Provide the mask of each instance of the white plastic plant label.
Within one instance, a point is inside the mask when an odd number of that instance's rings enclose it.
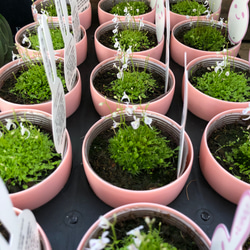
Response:
[[[241,248],[248,237],[250,233],[250,190],[246,190],[241,197],[241,198],[238,204],[232,225],[230,235],[225,225],[223,224],[219,224],[216,228],[212,237],[211,244],[211,250],[220,250],[227,249],[236,250],[241,249]]]
[[[218,11],[221,6],[222,0],[208,0],[210,10],[214,13],[214,12]]]
[[[75,40],[72,35],[70,32],[66,38],[65,45],[64,64],[64,71],[66,84],[68,91],[73,90],[71,89],[75,86],[76,80],[76,75],[77,61],[76,48],[75,44]]]
[[[187,116],[188,97],[188,75],[186,67],[187,65],[187,55],[185,51],[184,56],[184,69],[185,83],[184,88],[183,107],[181,123],[180,140],[180,145],[178,157],[177,174],[177,178],[179,178],[183,172],[184,171],[186,159],[187,155],[184,155],[184,144],[185,128]]]
[[[79,42],[81,39],[81,33],[80,22],[78,8],[76,0],[70,0],[71,12],[72,24],[74,37],[76,42]]]
[[[46,74],[48,79],[52,94],[52,124],[53,138],[55,146],[57,152],[62,154],[65,146],[65,139],[66,117],[66,108],[64,92],[62,83],[60,79],[57,75],[56,66],[52,42],[50,34],[48,25],[46,20],[46,16],[42,15],[40,21],[40,25],[38,28],[38,34],[41,51],[42,56],[44,63]]]
[[[0,232],[0,249],[7,250],[40,250],[40,243],[39,234],[37,226],[36,220],[33,214],[30,210],[24,210],[17,216],[14,211],[12,203],[10,199],[9,194],[1,178],[0,179],[0,221],[8,233],[8,238],[6,239]]]
[[[157,0],[156,5],[155,23],[156,25],[156,34],[158,43],[160,43],[163,38],[164,34],[165,22],[165,15],[164,0]]]
[[[166,55],[165,60],[166,68],[165,87],[165,91],[166,93],[168,88],[169,70],[170,52],[169,44],[170,44],[170,12],[170,7],[169,0],[166,0],[165,4],[166,8]]]
[[[77,0],[77,4],[79,12],[83,12],[85,10],[89,7],[90,1],[88,0]]]
[[[248,4],[249,0],[233,0],[230,7],[228,17],[228,31],[229,35],[228,37],[230,41],[234,44],[241,42],[247,32],[249,20],[249,9]]]
[[[150,5],[151,9],[154,9],[156,5],[157,0],[150,0]]]

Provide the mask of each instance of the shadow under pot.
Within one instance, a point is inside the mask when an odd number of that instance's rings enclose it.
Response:
[[[9,169],[14,167],[17,170],[9,171],[0,171],[2,178],[8,189],[13,206],[22,209],[28,209],[33,210],[43,205],[55,197],[61,190],[67,182],[71,170],[72,160],[72,150],[71,141],[67,130],[65,130],[66,135],[65,137],[63,153],[58,155],[52,146],[49,149],[51,153],[46,154],[46,161],[44,157],[40,157],[41,152],[49,152],[42,149],[48,149],[47,145],[51,144],[47,138],[53,138],[52,127],[52,116],[48,113],[37,110],[22,109],[22,110],[0,112],[0,121],[7,130],[9,128],[11,133],[8,133],[2,130],[3,136],[2,134],[1,140],[6,140],[4,134],[7,133],[9,137],[8,141],[5,144],[5,148],[9,145],[12,140],[18,152],[18,147],[22,147],[24,148],[19,150],[19,155],[24,155],[33,142],[34,145],[33,150],[27,152],[26,162],[19,157],[16,154],[16,158],[13,162],[9,161],[5,166]],[[34,138],[40,139],[39,146],[36,147],[36,141],[34,144]],[[19,141],[15,142],[15,138],[18,138],[21,137],[22,143]],[[47,160],[49,159],[48,155],[53,157],[54,160]],[[7,153],[1,153],[2,159]],[[15,132],[16,137],[10,136]],[[30,164],[27,164],[28,157],[30,160]],[[8,157],[11,155],[9,150]],[[50,163],[54,162],[53,167]],[[20,129],[23,126],[22,133]],[[19,171],[18,175],[14,174]],[[13,181],[16,185],[12,185]],[[18,136],[20,131],[21,135]],[[35,135],[38,137],[33,137]]]
[[[239,201],[243,193],[250,188],[249,163],[250,165],[250,153],[249,130],[250,120],[243,120],[249,116],[242,114],[243,109],[231,109],[218,114],[210,120],[205,129],[201,141],[199,158],[201,170],[207,181],[214,190],[223,197],[233,203],[238,204]]]
[[[79,12],[79,15],[80,23],[84,28],[86,31],[89,27],[90,28],[92,21],[92,11],[91,2],[89,1],[87,8],[86,8],[81,12]],[[51,5],[51,1],[54,5],[54,1],[52,0],[36,0],[31,6],[32,16],[33,14],[34,21],[37,21],[38,19],[41,15],[41,10],[45,8],[47,6]],[[48,20],[51,21],[58,21],[58,17],[56,16],[48,16]],[[72,22],[72,18],[70,14],[68,17],[70,22],[71,20]]]
[[[247,61],[236,57],[226,57],[222,55],[215,55],[211,56],[204,56],[194,59],[187,65],[188,79],[188,109],[195,115],[202,119],[208,121],[217,114],[230,109],[242,108],[246,107],[248,102],[250,101],[249,86],[250,73],[249,66]],[[184,95],[185,77],[183,75],[182,90],[182,96]]]
[[[98,15],[99,23],[102,24],[106,22],[110,21],[114,18],[114,14],[111,14],[110,12],[112,8],[113,7],[117,4],[118,4],[124,1],[122,0],[117,0],[113,1],[105,0],[101,0],[98,4]],[[142,1],[148,6],[148,10],[146,13],[138,15],[131,13],[131,10],[130,12],[131,16],[135,19],[139,19],[153,23],[154,23],[155,19],[155,8],[152,9],[150,6],[150,1],[144,0]],[[125,16],[126,13],[123,14],[125,15],[118,15],[118,20],[123,21],[125,21],[126,17]]]
[[[205,250],[209,248],[211,244],[210,240],[200,227],[196,223],[181,213],[169,207],[152,203],[133,203],[127,205],[121,206],[110,211],[103,216],[108,222],[108,224],[114,224],[114,231],[116,232],[117,240],[121,240],[121,246],[127,236],[126,233],[131,232],[130,230],[137,228],[141,234],[147,234],[149,229],[149,224],[151,224],[153,230],[160,232],[160,236],[163,240],[163,242],[169,244],[177,249],[201,249]],[[112,235],[111,226],[107,229],[103,229],[100,225],[102,218],[99,218],[88,230],[83,237],[78,245],[77,250],[87,249],[90,245],[90,239],[99,239],[104,231],[109,232],[106,237],[110,239],[110,245],[112,242]],[[143,240],[140,244],[146,244]],[[131,244],[136,242],[135,238]],[[145,218],[148,218],[146,222]]]
[[[138,109],[155,111],[162,114],[166,114],[171,104],[175,89],[175,77],[172,71],[169,68],[169,77],[167,91],[165,91],[165,81],[166,75],[165,68],[165,64],[153,58],[149,58],[144,56],[133,56],[128,62],[128,70],[124,71],[124,76],[122,80],[117,79],[118,68],[114,68],[114,64],[121,67],[120,62],[117,58],[110,58],[103,61],[96,66],[91,73],[90,78],[90,89],[93,103],[97,112],[102,116],[104,116],[116,111],[117,109],[124,110],[127,106],[131,107],[134,106]],[[130,98],[130,103],[126,105],[127,99],[122,102],[120,101],[125,91]],[[119,89],[111,90],[112,86],[117,86],[119,84]],[[146,80],[142,81],[142,75],[145,76]],[[118,80],[119,80],[119,83],[111,83]],[[145,98],[139,98],[139,96],[145,96]],[[134,96],[135,90],[138,95]],[[133,92],[129,92],[131,88]],[[152,82],[148,79],[154,80]],[[130,77],[134,76],[134,78]]]
[[[194,59],[203,56],[207,55],[212,56],[216,55],[220,53],[224,55],[234,56],[236,57],[239,51],[241,44],[241,42],[233,46],[228,39],[227,28],[226,24],[220,25],[219,22],[203,21],[198,20],[193,22],[189,20],[187,20],[176,24],[173,28],[171,33],[170,44],[170,53],[171,57],[175,62],[181,66],[184,66],[184,55],[186,51],[187,57],[187,64]],[[196,33],[190,37],[193,37],[195,41],[191,41],[189,38],[184,38],[189,31],[196,29]],[[212,36],[208,35],[217,30],[216,39],[214,39],[215,35]],[[200,36],[204,36],[205,33],[205,38],[202,42],[198,40]],[[218,44],[218,39],[223,42],[217,47],[213,46]],[[195,42],[195,46],[190,44],[194,42]],[[211,29],[208,32],[207,28]]]
[[[104,117],[95,123],[89,130],[85,136],[82,147],[82,156],[84,169],[89,183],[95,194],[104,202],[112,207],[117,207],[126,204],[136,202],[151,202],[166,205],[173,201],[176,198],[183,188],[191,171],[193,159],[193,147],[189,136],[185,133],[184,140],[183,163],[180,177],[176,178],[177,175],[176,164],[178,160],[178,149],[180,134],[180,126],[175,122],[166,116],[150,111],[145,112],[139,111],[135,111],[131,117],[124,113],[119,113],[115,118],[113,114]],[[117,142],[117,137],[119,142],[115,149],[121,150],[120,152],[125,152],[123,147],[128,147],[126,153],[129,158],[124,154],[128,162],[118,161],[111,157],[121,154],[112,150],[112,146]],[[152,119],[151,127],[160,133],[155,137],[148,134],[153,129],[147,127],[142,121],[146,115],[148,119]],[[134,130],[131,126],[135,118],[140,121],[140,127]],[[146,141],[152,142],[152,138],[156,138],[153,144],[149,143],[143,149],[139,146],[144,144],[141,141],[144,137]],[[148,158],[154,167],[153,173],[148,164],[143,164],[143,169],[141,165],[144,161],[148,162]],[[126,143],[126,135],[122,141],[117,136],[123,135],[124,131],[128,134],[129,138]],[[126,127],[114,126],[123,120],[127,123]],[[138,147],[128,142],[134,138]],[[170,154],[160,154],[166,150],[171,149]],[[156,156],[152,160],[152,153]],[[156,148],[162,148],[159,152]],[[160,147],[157,143],[162,143]],[[139,174],[136,170],[140,169]],[[142,132],[143,136],[139,136]]]
[[[39,47],[38,37],[34,39],[35,41],[35,45],[24,40],[26,36],[29,40],[31,36],[37,36],[37,29],[39,25],[38,21],[26,25],[23,27],[16,33],[15,37],[15,41],[17,48],[19,54],[23,57],[28,56],[28,58],[39,57],[41,56],[41,53]],[[52,35],[52,42],[54,49],[55,56],[62,57],[63,59],[65,53],[63,37],[62,37],[59,24],[59,21],[49,21],[48,25],[51,32],[55,32],[55,39]],[[77,66],[84,62],[87,56],[87,35],[86,31],[83,26],[80,26],[81,32],[81,40],[75,43],[76,45]],[[70,30],[72,30],[72,24],[69,22]]]
[[[39,110],[50,113],[53,111],[52,110],[51,91],[47,79],[44,67],[41,68],[42,63],[41,62],[42,58],[39,59],[31,59],[27,61],[20,59],[10,62],[0,69],[0,110],[4,111],[16,109],[34,109]],[[64,85],[66,108],[66,117],[70,116],[76,111],[80,104],[81,98],[81,78],[79,70],[76,67],[76,77],[75,84],[72,89],[68,92],[65,83]],[[64,79],[63,66],[63,58],[56,58],[56,63],[58,71]],[[19,81],[18,88],[16,88],[17,84],[17,77],[21,77]],[[31,69],[32,74],[27,74],[27,70]],[[25,82],[22,77],[25,73]],[[42,88],[44,92],[40,93]],[[30,77],[30,81],[26,80]],[[32,62],[33,66],[30,66]]]
[[[100,62],[111,57],[115,57],[117,55],[117,51],[114,47],[114,41],[112,41],[112,36],[114,35],[113,31],[116,25],[113,21],[109,21],[104,23],[97,28],[94,34],[94,41],[96,54],[99,62]],[[144,26],[140,28],[140,31],[147,33],[148,39],[150,42],[150,48],[146,48],[143,46],[142,50],[137,51],[133,51],[133,55],[141,55],[156,58],[154,59],[160,60],[163,51],[164,43],[164,35],[162,39],[158,44],[156,33],[156,26],[149,22],[143,20]],[[140,23],[138,21],[130,22],[122,21],[118,23],[118,32],[128,28],[129,24],[129,29],[133,30],[138,31]],[[133,42],[129,45],[133,46]],[[121,43],[121,48],[123,45]]]

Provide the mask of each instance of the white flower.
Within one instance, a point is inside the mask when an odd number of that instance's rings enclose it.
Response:
[[[109,232],[107,231],[106,231],[102,233],[101,239],[90,239],[89,244],[90,248],[88,249],[93,250],[100,250],[105,248],[106,244],[110,242],[110,240],[107,236]]]
[[[49,15],[47,11],[45,10],[41,10],[41,14],[48,16]]]
[[[128,246],[127,249],[128,250],[138,250],[138,248],[133,244],[132,244]]]
[[[24,34],[23,35],[22,45],[23,44],[27,43],[25,42],[29,43],[28,48],[32,47],[31,46],[31,43],[28,37]]]
[[[143,18],[142,16],[142,19],[139,19],[139,31],[143,26],[144,28]]]
[[[15,54],[12,50],[12,61],[13,61],[17,59],[22,58],[17,54]]]
[[[136,110],[136,106],[129,107],[127,102],[127,105],[125,109],[125,113],[129,116],[133,115],[134,111]]]
[[[100,216],[99,219],[100,219],[99,226],[100,227],[103,229],[109,229],[110,225],[110,223],[104,216]]]
[[[231,75],[230,74],[230,72],[228,71],[224,74],[227,76]]]
[[[135,121],[131,122],[131,126],[132,126],[134,130],[138,129],[140,125],[140,118],[138,118],[135,116],[133,116],[134,120]]]
[[[143,239],[143,235],[142,237],[140,230],[144,228],[143,225],[141,225],[133,229],[128,232],[127,231],[127,235],[131,235],[135,236],[134,241],[136,247],[139,247]]]
[[[113,126],[110,128],[114,129],[118,127],[119,127],[120,123],[119,123],[115,121],[113,121]]]
[[[128,11],[127,7],[126,6],[124,9],[124,13],[126,13],[127,15]]]
[[[6,123],[7,121],[6,125],[6,129],[9,130],[10,130],[12,125],[14,128],[15,130],[16,128],[16,124],[11,120],[13,119],[5,119]]]
[[[146,125],[147,125],[152,129],[151,125],[152,121],[152,118],[149,117],[145,115],[144,117],[144,121]]]
[[[220,18],[220,22],[219,20],[218,24],[223,27],[223,22],[224,18]]]
[[[198,10],[194,9],[191,11],[195,12]]]
[[[31,6],[34,14],[37,14],[38,12],[36,8],[36,5],[34,4]]]
[[[115,23],[119,22],[118,21],[118,14],[114,14],[114,18],[111,20]]]
[[[136,12],[139,13],[139,9],[136,9]]]
[[[114,48],[119,48],[120,46],[120,44],[118,40],[117,39],[116,37],[115,40]]]
[[[123,72],[123,68],[120,69],[118,66],[119,72],[117,74],[117,78],[119,79],[123,79],[124,73]]]
[[[28,135],[25,139],[29,138],[30,134],[30,131],[26,128],[23,126],[22,121],[20,124],[21,129],[21,133],[22,137],[27,131]]]
[[[128,95],[127,96],[126,92],[124,92],[122,98],[121,97],[121,102],[124,102],[122,101],[127,100],[126,104],[127,102],[127,104],[130,103],[130,99]]]

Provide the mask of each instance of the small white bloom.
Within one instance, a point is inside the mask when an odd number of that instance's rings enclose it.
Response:
[[[22,58],[17,54],[15,54],[12,50],[12,61],[13,61],[17,59]]]
[[[142,19],[139,19],[139,31],[143,26],[144,28],[143,18],[142,16]]]
[[[220,22],[219,20],[218,24],[223,27],[223,22],[224,18],[220,18]]]
[[[115,121],[113,121],[113,126],[110,128],[114,129],[118,127],[119,127],[120,123],[119,123]]]
[[[128,95],[127,96],[126,92],[124,92],[122,98],[121,97],[121,101],[122,103],[125,99],[126,100],[128,101],[124,103],[126,103],[128,104],[129,102],[130,104],[130,99]]]
[[[123,79],[124,73],[123,74],[123,69],[120,69],[119,67],[119,72],[117,74],[117,78],[119,79]]]
[[[191,17],[188,15],[186,15],[186,19],[189,19]]]
[[[132,117],[135,119],[133,120],[135,121],[131,122],[131,126],[132,126],[134,130],[138,129],[140,125],[140,118],[137,118],[136,116]]]
[[[198,10],[194,9],[191,11],[195,12]]]
[[[100,250],[105,248],[106,244],[110,242],[110,240],[107,236],[109,232],[107,231],[106,231],[102,233],[101,239],[90,239],[89,244],[90,248],[88,249],[93,250]]]
[[[7,121],[6,125],[6,129],[9,130],[10,130],[12,125],[14,128],[15,130],[16,128],[16,124],[11,120],[13,119],[5,119],[6,123]]]
[[[47,11],[45,10],[41,10],[41,14],[48,16],[49,15]]]
[[[228,71],[224,74],[227,76],[231,75],[230,74],[230,72]]]
[[[115,40],[114,48],[119,48],[120,46],[120,44],[118,40],[117,39],[116,37]]]
[[[32,7],[33,13],[36,14],[38,13],[35,3],[34,5],[33,3]]]
[[[152,127],[151,126],[152,120],[153,119],[145,115],[144,117],[144,121],[146,125],[147,124],[151,129]]]
[[[113,112],[112,115],[113,118],[117,117],[118,113],[117,112]]]
[[[118,14],[114,14],[114,18],[111,20],[115,23],[119,22],[118,21]]]
[[[110,225],[110,223],[104,216],[100,216],[99,219],[100,219],[99,226],[100,227],[103,229],[109,229]]]
[[[25,139],[28,139],[30,135],[30,131],[26,128],[23,126],[22,121],[20,124],[21,129],[21,133],[22,137],[27,131],[28,135]]]
[[[133,229],[128,232],[127,231],[127,235],[131,235],[135,236],[134,241],[136,247],[139,247],[143,239],[143,235],[142,237],[140,230],[144,228],[143,225],[141,225]]]
[[[124,9],[124,13],[126,13],[127,15],[128,11],[127,7],[126,6]]]
[[[128,246],[127,249],[128,250],[138,250],[138,248],[133,244],[132,244]]]
[[[22,45],[23,44],[27,43],[25,42],[29,43],[28,48],[32,47],[31,46],[31,43],[28,37],[24,34],[23,35]]]
[[[139,9],[136,9],[136,12],[139,13]]]

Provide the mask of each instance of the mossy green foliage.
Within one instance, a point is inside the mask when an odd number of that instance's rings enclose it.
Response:
[[[63,49],[64,47],[64,43],[63,36],[62,36],[60,28],[55,27],[51,27],[50,30],[51,37],[53,46],[53,49],[56,50]],[[29,32],[29,30],[27,30],[29,34],[29,36],[28,37],[31,43],[31,47],[28,49],[31,49],[39,51],[40,49],[40,45],[39,41],[38,34],[37,32],[33,33]]]
[[[214,98],[226,101],[237,102],[245,102],[250,101],[250,78],[246,76],[246,73],[242,72],[235,72],[228,66],[222,71],[220,70],[216,72],[215,71],[207,72],[200,77],[194,77],[193,79],[195,83],[195,87],[202,92]]]
[[[61,160],[54,161],[54,157],[61,158],[60,154],[56,153],[53,141],[48,133],[41,132],[39,128],[33,125],[29,121],[22,122],[22,125],[29,130],[30,134],[29,137],[27,132],[22,135],[21,132],[21,125],[15,120],[16,128],[15,130],[13,126],[11,130],[7,130],[3,124],[0,124],[1,128],[0,145],[0,175],[7,186],[13,186],[18,185],[25,189],[29,187],[30,183],[34,184],[39,182],[54,169],[60,164]]]
[[[133,67],[128,67],[126,71],[125,69],[123,72],[123,78],[119,79],[118,78],[115,80],[111,82],[111,88],[107,89],[113,93],[117,100],[121,100],[122,97],[125,91],[128,96],[129,96],[131,103],[135,102],[138,103],[142,98],[142,100],[148,97],[148,94],[153,93],[155,88],[157,87],[157,83],[150,72],[146,72],[146,68],[145,67],[144,71],[139,71],[133,64]]]
[[[220,29],[219,29],[214,25],[202,25],[197,22],[196,25],[189,30],[185,33],[183,38],[184,40],[184,44],[193,48],[206,51],[220,51],[227,46],[225,35],[223,36]]]
[[[43,5],[42,3],[41,8],[41,10],[43,10],[47,12],[48,16],[55,16],[55,17],[57,16],[56,7],[53,1],[52,0],[48,3],[50,4]],[[67,9],[69,17],[71,14],[71,8],[69,4],[67,4]]]
[[[30,103],[40,103],[46,101],[51,100],[51,92],[49,84],[47,78],[45,70],[44,65],[40,63],[33,63],[27,62],[26,67],[27,65],[28,69],[24,67],[23,68],[20,76],[16,77],[16,83],[14,87],[9,91],[22,99],[28,99]],[[65,91],[66,91],[66,85],[64,77],[63,63],[59,63],[57,66],[57,70],[58,76],[61,80]]]
[[[165,137],[160,136],[160,131],[153,127],[151,128],[147,125],[143,123],[136,130],[131,126],[120,127],[114,136],[114,137],[109,140],[109,151],[113,160],[118,164],[124,168],[122,169],[127,171],[133,175],[140,173],[140,171],[146,171],[149,175],[153,172],[155,168],[168,168],[171,164],[170,158],[177,157],[177,148],[173,150],[169,145],[170,141]]]
[[[173,4],[170,5],[170,10],[175,13],[182,15],[193,16],[199,16],[203,14],[207,9],[202,2],[198,2],[194,0],[179,0],[181,1],[177,1],[177,3]]]
[[[126,15],[126,11],[125,13],[124,10],[126,7],[131,16],[141,15],[144,14],[150,10],[150,8],[145,2],[141,1],[123,1],[119,3],[115,5],[114,5],[110,11],[111,14],[117,14],[120,16],[124,16]]]

